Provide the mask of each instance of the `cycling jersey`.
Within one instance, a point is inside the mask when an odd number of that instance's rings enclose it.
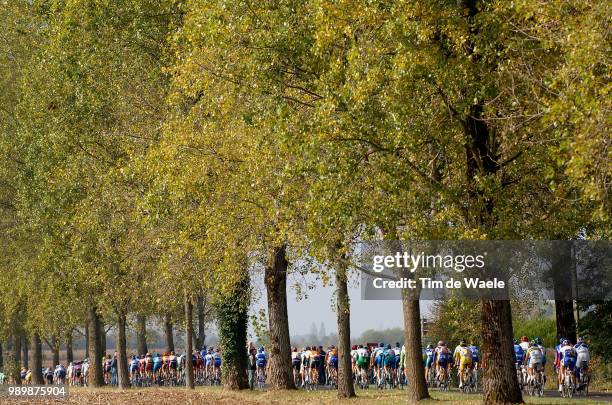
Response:
[[[390,349],[389,349],[384,352],[383,353],[383,366],[394,368],[396,363],[395,354],[394,350]]]
[[[365,348],[359,348],[357,351],[357,358],[356,362],[357,366],[361,367],[362,368],[368,367],[370,362],[370,355],[367,349]]]
[[[529,348],[529,342],[523,342],[525,341],[521,342],[520,341],[519,345],[525,353]]]
[[[480,352],[478,347],[473,345],[468,347],[470,351],[472,354],[472,360],[475,364],[476,363],[480,362]]]
[[[573,370],[576,364],[577,356],[576,350],[570,345],[567,345],[560,348],[561,364],[565,367]]]
[[[426,348],[425,351],[425,366],[426,368],[430,368],[432,366],[434,358],[435,353],[435,349],[431,348]]]
[[[139,364],[139,360],[137,359],[132,359],[130,362],[130,372],[132,372],[132,373],[138,370]]]
[[[459,369],[462,370],[466,367],[467,367],[471,366],[472,362],[472,354],[468,347],[466,346],[459,346],[459,349],[455,351],[454,358],[455,362],[459,362]]]
[[[529,348],[528,348],[525,359],[527,362],[528,367],[533,369],[534,368],[539,369],[539,366],[542,364],[543,356],[541,349],[537,346],[533,346]]]
[[[214,367],[216,368],[220,368],[221,364],[221,356],[219,352],[215,352],[213,356],[214,362]]]
[[[590,355],[588,347],[585,343],[579,343],[574,346],[574,348],[577,354],[577,367],[581,369],[584,365],[588,365],[588,363],[590,359]]]
[[[443,346],[438,346],[435,350],[434,359],[435,363],[440,366],[444,368],[446,367],[449,362],[450,358],[450,353],[447,347]]]
[[[264,352],[258,352],[256,356],[256,361],[257,367],[261,368],[266,366],[267,362],[267,354]]]
[[[525,354],[521,346],[517,344],[515,344],[514,347],[515,358],[515,362],[518,364],[522,364],[524,360],[524,356]]]
[[[172,368],[176,369],[178,365],[177,355],[170,355],[168,358],[169,366]]]

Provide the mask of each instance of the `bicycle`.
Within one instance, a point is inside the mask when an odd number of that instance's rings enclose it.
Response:
[[[589,372],[588,367],[583,367],[583,368],[579,370],[579,376],[578,383],[577,392],[584,396],[588,396],[588,391],[590,380],[590,376]]]
[[[263,389],[265,386],[266,377],[265,374],[265,369],[262,367],[258,367],[257,370],[257,384],[258,388]]]
[[[572,377],[572,373],[569,369],[565,368],[564,375],[562,381],[562,391],[561,393],[562,397],[567,398],[572,398],[575,390],[575,386]]]

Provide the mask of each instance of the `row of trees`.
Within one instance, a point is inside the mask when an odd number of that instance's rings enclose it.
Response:
[[[36,351],[43,337],[87,321],[93,386],[101,384],[100,319],[116,325],[120,386],[128,387],[125,339],[128,316],[167,313],[180,304],[191,337],[193,306],[203,296],[215,306],[223,351],[225,387],[245,388],[247,314],[251,269],[264,272],[269,316],[270,383],[277,388],[293,388],[286,295],[288,270],[317,272],[323,281],[335,283],[339,346],[339,397],[355,396],[350,371],[350,306],[347,289],[353,244],[362,240],[569,238],[582,231],[592,238],[605,237],[609,228],[610,174],[606,112],[610,108],[607,26],[610,11],[605,2],[552,0],[545,3],[461,0],[445,2],[338,1],[333,2],[285,0],[273,3],[219,0],[59,0],[3,1],[0,11],[0,94],[2,254],[1,284],[7,286],[0,303],[4,337],[28,331]],[[482,348],[488,364],[484,402],[522,402],[511,355],[512,319],[509,301],[482,301]],[[404,295],[403,304],[410,400],[428,397],[422,371],[419,297]]]

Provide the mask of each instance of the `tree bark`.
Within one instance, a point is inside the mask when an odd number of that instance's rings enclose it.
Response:
[[[57,366],[60,362],[60,343],[58,338],[57,335],[52,335],[51,340],[52,347],[51,348],[53,355],[53,367]]]
[[[137,320],[136,330],[137,340],[138,352],[140,355],[144,355],[148,352],[147,341],[146,321],[146,317],[142,315],[137,315]]]
[[[3,369],[4,365],[3,347],[1,341],[0,343],[0,369]]]
[[[116,350],[118,354],[117,362],[118,380],[118,385],[120,389],[126,389],[130,387],[130,383],[128,369],[127,349],[126,328],[126,324],[127,322],[125,314],[118,314],[116,345]]]
[[[573,343],[576,343],[577,334],[576,333],[576,323],[573,308],[573,300],[555,300],[555,310],[557,334],[557,339],[563,338],[568,339]]]
[[[186,358],[186,370],[185,368],[186,376],[186,389],[195,389],[194,377],[193,368],[194,367],[192,355],[193,351],[193,305],[190,299],[185,292],[184,304],[185,302],[185,328]]]
[[[286,259],[286,246],[282,245],[274,249],[265,270],[265,283],[267,292],[269,323],[269,359],[268,376],[270,387],[274,389],[296,389],[293,379],[291,361],[291,352],[288,317],[286,288],[288,263]]]
[[[41,339],[38,333],[33,333],[32,338],[32,367],[31,371],[32,379],[32,384],[38,385],[42,385],[44,383],[43,379],[42,370],[42,344]]]
[[[21,333],[17,330],[13,337],[13,360],[15,364],[16,372],[15,379],[15,383],[19,385],[22,383],[21,378],[22,356],[22,350],[21,345],[22,347]]]
[[[238,390],[248,388],[247,371],[247,354],[245,348],[245,343],[247,339],[248,309],[250,301],[249,280],[248,273],[244,271],[243,279],[236,283],[230,292],[215,303],[215,307],[217,315],[220,345],[223,349],[223,355],[222,380],[224,388],[230,390]]]
[[[72,330],[69,330],[66,337],[66,354],[67,362],[71,364],[74,360],[73,347],[73,334]]]
[[[206,309],[205,296],[202,294],[197,297],[197,305],[196,303],[198,322],[197,335],[194,333],[196,349],[202,349],[205,343],[206,333],[205,326],[206,328]]]
[[[90,343],[89,324],[90,320],[88,320],[85,325],[84,331],[85,333],[85,355],[87,358],[91,357],[90,348]]]
[[[413,292],[404,290],[402,297],[404,325],[404,337],[406,353],[405,362],[405,374],[408,380],[407,387],[408,403],[415,403],[424,399],[430,398],[427,387],[425,377],[425,373],[422,356],[422,338],[420,316],[420,305],[418,292]]]
[[[107,339],[106,326],[102,320],[101,319],[100,326],[100,348],[102,352],[102,353],[106,353],[107,347]]]
[[[21,336],[22,358],[23,366],[27,369],[29,369],[29,343],[25,331],[21,331]]]
[[[88,357],[89,361],[88,382],[88,386],[93,387],[101,387],[104,383],[103,379],[102,366],[101,362],[103,355],[101,348],[101,344],[100,340],[101,336],[100,328],[101,330],[100,320],[95,307],[91,307],[88,311],[88,332]]]
[[[350,353],[351,349],[350,344],[350,304],[348,292],[346,268],[343,264],[337,266],[335,279],[336,283],[337,314],[338,336],[338,398],[348,398],[356,396],[352,376],[352,363]]]
[[[173,324],[172,319],[170,314],[166,314],[164,322],[165,334],[167,352],[175,351],[174,350],[173,327]]]
[[[483,342],[482,346],[484,356],[483,360],[486,365],[483,386],[483,403],[488,404],[498,404],[523,403],[522,395],[519,386],[514,361],[512,334],[512,322],[510,300],[482,300],[482,321],[483,329],[482,334]]]

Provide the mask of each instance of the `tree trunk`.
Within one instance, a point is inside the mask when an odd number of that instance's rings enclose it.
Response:
[[[265,270],[265,283],[267,292],[269,323],[269,359],[268,374],[269,384],[272,389],[295,389],[292,372],[291,359],[291,352],[288,317],[286,288],[288,263],[286,259],[286,245],[274,249],[269,262]]]
[[[223,297],[218,299],[215,305],[218,320],[219,338],[219,344],[223,349],[223,358],[224,364],[222,368],[222,380],[224,388],[230,390],[248,389],[247,370],[247,354],[245,348],[245,343],[247,339],[248,309],[250,301],[249,280],[248,273],[245,272],[242,279]]]
[[[190,299],[185,292],[185,328],[186,358],[185,364],[186,368],[185,370],[186,374],[186,388],[191,389],[195,389],[193,367],[193,359],[192,355],[193,351],[193,305]]]
[[[166,314],[165,317],[164,325],[165,331],[166,347],[168,352],[174,351],[173,327],[173,324],[172,319],[170,314]]]
[[[523,403],[522,395],[519,386],[514,361],[512,334],[512,322],[510,300],[482,300],[482,321],[483,329],[482,334],[483,342],[482,346],[484,356],[483,360],[486,365],[483,384],[483,403],[488,404],[498,404]]]
[[[22,358],[23,366],[27,369],[29,369],[29,343],[25,331],[22,331],[21,336]]]
[[[350,344],[350,305],[348,292],[346,268],[343,264],[339,264],[336,270],[336,285],[338,340],[338,398],[347,398],[356,396],[352,376],[352,362],[350,354],[351,349]]]
[[[205,296],[200,294],[197,298],[197,310],[198,324],[197,335],[195,335],[195,339],[196,349],[202,349],[205,343],[206,331],[205,332],[206,320],[206,309]]]
[[[116,350],[118,354],[117,362],[118,376],[118,385],[120,389],[126,389],[130,387],[130,383],[128,369],[127,349],[126,328],[126,314],[118,314],[116,345]]]
[[[573,301],[569,300],[555,300],[555,310],[557,334],[557,339],[564,338],[569,339],[571,342],[576,343],[576,325],[573,307]]]
[[[420,310],[419,293],[404,290],[402,297],[404,325],[404,339],[406,352],[405,363],[405,374],[408,380],[407,387],[408,403],[415,403],[419,401],[430,397],[428,391],[425,378],[422,351],[422,338],[420,316]]]
[[[140,355],[144,355],[148,352],[146,330],[146,317],[142,315],[137,315],[137,323],[136,328],[137,342],[138,352]]]
[[[4,365],[3,347],[1,341],[0,343],[0,369],[3,369]]]
[[[32,376],[32,384],[38,385],[42,385],[44,383],[43,379],[42,370],[42,343],[40,337],[38,333],[33,333],[32,340],[32,349],[33,353],[31,374]]]
[[[52,366],[54,367],[58,365],[60,362],[60,343],[58,338],[56,334],[51,337],[51,342],[52,346],[51,348],[53,355],[53,362]]]
[[[100,328],[101,330],[100,320],[95,307],[91,307],[88,311],[88,329],[86,329],[88,337],[88,357],[89,361],[88,382],[88,387],[101,387],[104,383],[103,379],[102,366],[101,362],[103,355],[101,348],[101,344],[100,340],[101,336]]]
[[[87,321],[85,325],[85,357],[90,358],[88,357],[91,357],[89,342],[90,343],[89,324],[90,321]]]
[[[102,320],[101,319],[100,326],[100,346],[102,353],[106,353],[107,349],[107,339],[106,326]]]
[[[16,374],[14,375],[15,381],[18,385],[22,383],[21,378],[22,356],[22,350],[21,345],[22,347],[21,333],[17,330],[13,337],[13,358]]]
[[[73,346],[73,334],[72,330],[69,330],[66,337],[66,353],[67,363],[71,363],[74,361]]]

